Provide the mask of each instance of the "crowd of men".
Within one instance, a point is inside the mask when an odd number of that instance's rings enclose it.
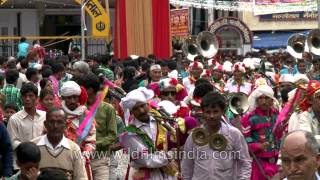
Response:
[[[320,179],[318,172],[320,161],[319,151],[320,135],[320,57],[305,52],[301,58],[295,58],[286,52],[268,53],[264,50],[248,53],[244,56],[219,53],[210,59],[200,56],[190,60],[178,53],[167,59],[160,59],[152,55],[147,57],[131,56],[125,59],[117,59],[110,55],[99,55],[89,56],[81,62],[79,49],[75,48],[66,56],[62,55],[54,56],[46,54],[37,41],[31,48],[23,37],[19,46],[19,51],[16,57],[0,57],[0,177],[15,180],[57,179],[92,180],[108,179],[153,180],[177,179],[192,180],[246,180],[291,179],[309,180]],[[240,95],[247,97],[234,105],[231,101]],[[79,129],[85,129],[85,135],[79,133]],[[84,122],[92,117],[91,123]],[[101,100],[105,92],[107,97]]]

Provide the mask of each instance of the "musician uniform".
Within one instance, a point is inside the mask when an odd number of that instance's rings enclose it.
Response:
[[[236,93],[240,92],[244,93],[248,95],[251,93],[253,87],[251,83],[247,82],[246,82],[244,77],[242,77],[242,79],[240,83],[235,80],[234,77],[230,79],[229,79],[228,83],[227,81],[225,88],[224,86],[224,91],[230,93]],[[245,68],[244,64],[240,62],[234,64],[232,70],[234,74],[237,71],[243,73],[242,76],[243,76],[246,71]]]
[[[244,135],[248,144],[250,152],[253,156],[251,180],[260,180],[267,179],[267,175],[270,178],[278,172],[278,169],[276,164],[279,151],[280,145],[278,137],[282,137],[281,130],[277,131],[276,133],[272,132],[274,126],[276,122],[278,116],[278,112],[275,108],[271,107],[267,110],[267,112],[260,107],[257,107],[256,101],[260,96],[264,95],[270,97],[273,101],[277,101],[274,97],[274,93],[271,87],[265,85],[261,85],[250,94],[249,98],[250,112],[241,119],[242,129]],[[261,144],[268,142],[269,145],[266,149],[262,149]]]
[[[192,96],[195,86],[195,82],[197,81],[203,71],[204,67],[203,67],[202,63],[198,62],[199,61],[195,61],[189,65],[189,69],[190,73],[189,77],[184,78],[183,81],[183,85],[188,93],[188,95],[190,95]],[[196,73],[200,73],[198,74],[199,76],[197,77],[195,77]],[[193,75],[193,72],[197,72],[195,73]]]
[[[222,93],[224,92],[225,82],[223,79],[223,76],[224,71],[223,66],[218,63],[217,63],[215,67],[213,69],[213,75],[215,75],[215,73],[221,73],[222,75],[222,77],[219,79],[212,77],[211,82],[214,87],[220,92]]]

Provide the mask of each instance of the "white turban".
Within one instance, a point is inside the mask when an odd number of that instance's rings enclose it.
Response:
[[[154,97],[154,93],[153,91],[148,89],[144,87],[140,87],[140,88],[133,90],[126,95],[126,97],[122,98],[121,103],[121,104],[123,108],[131,111],[134,106],[139,102],[143,102],[148,103],[146,102],[150,100]]]
[[[299,81],[301,81],[305,82],[306,85],[309,81],[309,79],[306,74],[295,74],[293,78],[293,82],[296,83]]]
[[[242,72],[242,73],[246,73],[245,65],[241,62],[238,62],[234,64],[232,68],[233,73],[235,70],[238,70]]]
[[[294,79],[293,75],[289,74],[282,74],[279,79],[279,82],[282,83],[286,82],[289,83],[294,83]]]
[[[277,101],[274,96],[274,92],[272,88],[270,86],[266,85],[262,85],[260,86],[251,93],[248,99],[249,105],[249,111],[253,111],[255,110],[257,106],[256,101],[256,99],[263,95],[265,95],[271,98],[276,102]]]
[[[66,82],[65,82],[61,88],[61,96],[66,97],[74,95],[78,95],[78,97],[81,93],[81,89],[80,87],[76,82],[72,81],[68,81]]]
[[[150,70],[150,71],[157,70],[161,70],[161,66],[158,64],[153,64],[155,65],[151,65]]]

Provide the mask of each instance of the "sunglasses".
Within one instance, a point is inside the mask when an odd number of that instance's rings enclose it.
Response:
[[[160,95],[166,96],[170,96],[168,95],[172,96],[175,96],[176,94],[176,92],[174,91],[164,91],[160,93],[162,94]]]

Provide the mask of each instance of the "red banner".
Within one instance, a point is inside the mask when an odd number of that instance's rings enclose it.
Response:
[[[174,36],[188,36],[189,34],[189,9],[176,9],[170,11],[170,17],[171,31],[171,35]]]

